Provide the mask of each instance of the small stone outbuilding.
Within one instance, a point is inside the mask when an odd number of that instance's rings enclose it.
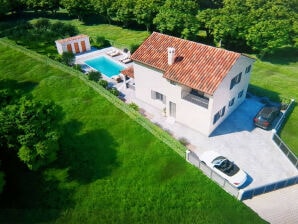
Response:
[[[91,48],[90,43],[89,36],[83,34],[59,40],[57,40],[55,41],[58,53],[61,54],[64,52],[71,52],[75,54],[85,52],[90,50]]]

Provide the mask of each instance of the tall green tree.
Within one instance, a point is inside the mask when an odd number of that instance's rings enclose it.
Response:
[[[114,1],[112,0],[91,0],[91,2],[94,8],[95,14],[99,14],[100,15],[110,24],[111,24],[111,16],[109,10]]]
[[[19,99],[15,91],[8,88],[0,89],[1,94],[0,98],[1,102],[0,107],[0,140],[1,154],[10,151],[14,151],[21,161],[25,163],[29,169],[36,170],[43,166],[48,164],[56,159],[57,150],[59,149],[58,140],[61,133],[60,125],[60,121],[62,114],[61,108],[52,102],[43,102],[35,100],[30,97],[22,97]],[[5,158],[5,156],[1,156],[1,158]]]
[[[298,20],[298,0],[270,0],[266,1],[258,0],[251,0],[246,3],[250,6],[250,10],[249,14],[250,18],[255,18],[251,20],[250,26],[247,31],[246,36],[247,44],[262,55],[273,52],[273,50],[286,45],[293,45],[297,41],[298,33],[295,29],[295,25]]]
[[[164,3],[166,1],[162,0],[149,0],[145,1],[141,0],[137,0],[136,3],[134,10],[134,13],[137,23],[144,25],[145,25],[146,28],[148,32],[153,24],[153,20],[157,14],[159,10],[159,6],[160,8]]]
[[[60,4],[60,0],[26,0],[25,2],[27,6],[29,9],[45,11],[50,11],[54,13],[59,9]]]
[[[197,17],[201,27],[207,31],[207,34],[214,38],[215,43],[222,43],[225,48],[240,51],[245,51],[249,49],[253,49],[257,53],[263,54],[271,52],[280,47],[294,43],[297,38],[297,29],[294,28],[297,20],[297,11],[298,5],[292,2],[298,3],[298,0],[248,0],[244,1],[240,0],[223,0],[224,4],[223,8],[217,9],[209,9],[200,11]]]
[[[194,1],[189,0],[185,1],[181,0],[166,0],[165,4],[160,8],[159,12],[155,18],[154,18],[153,22],[157,27],[160,32],[182,37],[190,39],[193,39],[196,34],[198,30],[198,26],[196,22],[196,16],[199,9],[198,4]]]
[[[61,0],[61,5],[67,10],[70,15],[75,16],[80,20],[82,20],[87,16],[94,12],[94,9],[92,3],[91,5],[91,0]]]
[[[60,109],[57,105],[52,102],[44,102],[33,100],[23,97],[20,101],[19,107],[15,117],[15,123],[19,132],[17,139],[20,145],[18,153],[20,160],[26,164],[30,170],[36,170],[43,166],[48,164],[56,159],[56,154],[59,148],[58,140],[60,135],[59,125],[59,121],[61,117]]]
[[[10,9],[11,9],[9,0],[0,0],[0,16],[4,15],[10,11]]]
[[[121,23],[124,26],[122,27],[127,27],[133,22],[136,20],[134,15],[135,1],[133,0],[115,0],[112,5],[109,9],[108,12],[111,17],[111,18],[113,21]]]

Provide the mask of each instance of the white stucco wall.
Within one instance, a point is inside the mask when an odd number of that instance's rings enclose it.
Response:
[[[251,71],[253,66],[252,65],[254,60],[241,55],[221,84],[219,86],[215,92],[213,98],[214,96],[214,102],[213,107],[211,112],[210,127],[210,133],[240,105],[245,99],[246,94],[250,78]],[[218,111],[224,107],[226,107],[224,116],[223,116],[213,125],[213,117]],[[231,81],[238,73],[242,72],[241,79],[240,83],[237,84],[230,90]],[[251,64],[251,69],[249,73],[245,73],[246,68]],[[229,101],[233,99],[235,98],[233,106],[229,106]],[[238,98],[238,93],[243,90],[243,94],[241,98]]]
[[[185,100],[181,98],[182,87],[179,85],[174,85],[170,83],[167,79],[163,78],[163,72],[155,69],[155,70],[142,64],[136,62],[134,63],[135,89],[136,97],[149,104],[161,110],[161,114],[163,112],[163,108],[166,108],[166,113],[169,117],[169,103],[172,102],[176,104],[176,115],[175,120],[189,127],[208,135],[209,127],[210,114],[210,110]],[[162,94],[166,97],[165,104],[159,100],[153,99],[151,95],[151,90],[158,92]],[[208,103],[211,105],[213,100],[211,98]]]
[[[69,38],[71,39],[64,41],[61,40],[55,41],[57,50],[59,54],[61,54],[68,51],[67,46],[69,44],[71,44],[72,50],[73,53],[76,54],[75,47],[74,43],[78,43],[79,51],[79,52],[83,52],[83,47],[82,49],[81,41],[85,41],[86,51],[92,50],[91,49],[90,41],[88,36],[85,36],[83,37],[73,39]]]
[[[185,125],[206,135],[210,135],[215,128],[234,110],[244,101],[250,78],[250,72],[245,74],[245,68],[252,64],[254,60],[243,56],[241,56],[237,61],[223,81],[215,92],[213,96],[209,96],[209,107],[205,108],[186,100],[182,99],[182,91],[187,90],[188,87],[177,84],[175,85],[171,84],[167,79],[163,78],[163,72],[153,68],[137,62],[134,62],[135,89],[136,97],[149,104],[159,109],[162,113],[164,108],[166,108],[166,113],[169,117],[169,103],[172,102],[176,104],[176,115],[175,120]],[[166,98],[165,102],[156,99],[152,99],[151,92],[152,90],[163,94]],[[236,84],[230,91],[230,83],[233,78],[240,73],[242,72],[240,83]],[[225,113],[214,125],[213,123],[214,115],[224,107],[225,105]],[[229,101],[235,97],[234,104],[229,107]],[[243,94],[241,98],[238,98],[238,93],[243,90]]]

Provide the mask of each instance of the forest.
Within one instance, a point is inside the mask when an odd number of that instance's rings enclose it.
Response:
[[[69,15],[76,17],[82,21],[87,21],[90,16],[100,16],[106,23],[119,25],[123,27],[145,29],[149,31],[155,31],[191,40],[203,42],[228,49],[240,52],[255,53],[261,56],[272,53],[278,48],[286,46],[297,46],[298,20],[297,12],[298,8],[298,0],[185,0],[73,0],[1,0],[0,16],[9,13],[15,13],[21,15],[23,11],[28,10],[38,11],[55,14],[61,8],[65,9]]]

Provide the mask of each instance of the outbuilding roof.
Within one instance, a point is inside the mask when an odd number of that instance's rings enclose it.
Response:
[[[131,57],[135,62],[139,62],[155,68],[164,72],[164,77],[175,82],[179,83],[208,94],[213,95],[218,86],[231,69],[241,54],[223,49],[214,47],[183,39],[155,32],[153,32],[141,45],[133,54]],[[172,65],[168,65],[168,54],[167,49],[171,47],[175,48],[175,59]]]
[[[86,38],[86,37],[88,38],[90,37],[84,34],[80,34],[80,35],[70,37],[63,39],[56,40],[56,42],[60,43],[62,43],[60,44],[65,43],[75,40]]]

